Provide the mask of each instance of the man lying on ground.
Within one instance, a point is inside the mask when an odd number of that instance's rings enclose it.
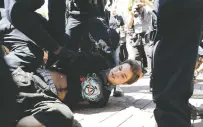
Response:
[[[97,44],[101,42],[108,46],[102,46],[103,50],[108,50],[107,52],[105,51],[105,53],[99,53],[102,55],[106,57],[106,59],[109,59],[110,64],[107,68],[103,68],[103,71],[104,70],[110,67],[114,67],[115,65],[115,58],[113,58],[114,54],[115,51],[118,46],[119,42],[119,35],[114,29],[110,29],[106,22],[104,18],[104,16],[100,10],[97,5],[92,4],[91,0],[87,1],[83,0],[84,1],[76,0],[71,0],[67,2],[69,6],[67,10],[67,17],[66,34],[69,35],[70,39],[69,43],[65,43],[69,50],[70,49],[74,51],[78,51],[79,47],[81,51],[90,52],[98,52],[98,50],[95,50],[94,45],[99,45]],[[117,96],[121,96],[124,94],[123,93],[119,86],[116,86],[114,90],[114,95]],[[112,50],[110,52],[109,49],[110,49]]]
[[[117,85],[126,85],[131,84],[135,82],[140,78],[141,78],[141,74],[142,74],[140,66],[136,61],[132,60],[128,60],[113,68],[110,68],[106,70],[102,70],[97,72],[84,74],[78,74],[78,79],[75,80],[75,83],[71,82],[74,81],[69,77],[73,77],[71,75],[67,75],[67,76],[61,73],[56,69],[50,68],[49,72],[48,70],[38,69],[38,71],[42,76],[44,72],[45,74],[46,72],[46,76],[44,76],[44,79],[48,78],[49,79],[47,83],[51,86],[51,85],[55,84],[54,91],[58,91],[56,93],[64,103],[69,104],[67,105],[73,104],[73,101],[77,101],[85,100],[90,102],[90,104],[94,104],[95,107],[102,107],[106,105],[108,103],[109,97],[113,88]],[[71,97],[71,92],[72,94],[76,93],[80,93],[78,95],[72,96]],[[70,90],[69,87],[71,87],[75,90]],[[100,58],[99,54],[97,57]],[[59,84],[61,85],[56,85]],[[75,86],[70,86],[73,85]],[[76,100],[71,100],[74,99]]]
[[[108,87],[107,79],[112,84],[116,84],[116,78],[119,79],[119,83],[126,83],[132,76],[136,76],[134,80],[135,81],[138,75],[134,75],[131,69],[130,64],[124,64],[118,68],[119,67],[115,68],[110,71],[105,71],[101,72],[102,78],[100,79],[99,72],[103,67],[100,68],[98,65],[107,66],[103,68],[108,67],[108,63],[102,55],[97,55],[93,53],[89,54],[84,52],[76,53],[78,57],[72,60],[74,64],[67,65],[67,63],[62,60],[56,64],[58,65],[51,68],[63,73],[64,71],[71,75],[68,75],[68,82],[65,87],[63,86],[58,86],[60,83],[48,86],[42,79],[44,78],[45,81],[52,81],[45,77],[46,73],[44,73],[39,70],[32,73],[26,72],[27,68],[34,69],[38,66],[33,67],[31,63],[34,62],[42,63],[43,53],[42,49],[39,47],[31,40],[21,32],[14,28],[10,23],[5,17],[4,10],[1,10],[1,36],[5,46],[7,46],[10,51],[5,57],[8,62],[10,67],[14,67],[11,70],[14,78],[18,86],[20,92],[18,96],[17,102],[19,107],[19,115],[16,123],[18,127],[30,127],[35,126],[39,127],[43,126],[50,127],[54,127],[56,126],[61,127],[72,126],[73,116],[72,112],[70,110],[62,101],[67,102],[67,104],[74,104],[71,102],[77,102],[77,98],[73,95],[81,96],[85,99],[89,99],[92,103],[96,102],[103,106],[107,103],[110,92],[102,87]],[[97,81],[97,94],[91,95],[91,91],[87,96],[84,90],[87,90],[88,87],[81,88],[81,81],[83,81],[84,86],[88,86],[88,81],[92,82]],[[123,67],[124,71],[120,74],[115,73],[120,69],[122,70]],[[88,65],[90,66],[85,68],[80,64],[84,62],[84,65]],[[70,68],[70,70],[75,70],[76,73],[67,72]],[[104,95],[107,99],[103,99],[103,92],[108,92]],[[88,74],[92,76],[86,76],[85,72],[91,72]],[[79,77],[84,77],[89,80],[83,80]],[[68,66],[67,68],[61,68],[61,64],[64,67]],[[67,92],[63,93],[64,87]],[[36,53],[40,53],[40,55],[36,55]],[[96,74],[92,74],[93,70]],[[29,62],[24,61],[29,59]],[[61,61],[65,63],[60,64]],[[94,83],[94,87],[92,88],[96,88]],[[80,92],[83,91],[83,94]],[[22,68],[15,68],[20,67]]]
[[[19,105],[21,114],[19,116],[17,127],[39,127],[43,126],[50,127],[54,127],[58,126],[60,127],[64,127],[68,125],[71,127],[73,115],[68,107],[61,102],[68,103],[69,99],[67,99],[68,93],[73,92],[67,88],[69,88],[69,81],[71,81],[70,76],[65,76],[64,74],[51,70],[53,71],[38,69],[35,74],[25,72],[19,68],[12,73],[15,81],[16,81],[20,92],[18,96],[17,102]],[[80,85],[81,89],[78,89],[81,99],[88,101],[96,107],[102,107],[106,105],[109,99],[110,94],[112,89],[114,85],[119,84],[132,84],[140,78],[141,69],[138,63],[132,60],[128,60],[117,66],[111,69],[106,70],[96,73],[87,74],[87,76],[82,76],[77,80],[81,83],[73,85]],[[73,96],[72,99],[76,99]]]

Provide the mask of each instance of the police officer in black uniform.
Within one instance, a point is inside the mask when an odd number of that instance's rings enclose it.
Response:
[[[158,30],[160,38],[160,41],[157,46],[154,57],[154,65],[152,77],[153,97],[156,104],[156,108],[154,111],[155,118],[159,127],[191,127],[189,102],[188,101],[191,96],[193,92],[193,77],[198,48],[200,40],[202,19],[203,1],[195,0],[156,0],[155,5],[158,15]]]
[[[66,4],[65,0],[55,1],[57,0],[48,0],[49,20],[47,21],[43,19],[41,15],[36,12],[35,11],[41,7],[44,3],[44,0],[4,0],[5,10],[6,8],[6,14],[8,19],[14,27],[20,31],[30,39],[36,43],[40,48],[44,48],[58,57],[55,58],[61,59],[68,58],[68,59],[74,54],[70,52],[65,48],[62,48],[67,41],[69,40],[67,35],[65,35],[65,18]],[[32,71],[36,69],[34,67],[34,69]]]

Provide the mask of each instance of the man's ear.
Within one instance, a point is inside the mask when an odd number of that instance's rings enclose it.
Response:
[[[141,73],[138,80],[144,77],[144,75],[145,74]]]

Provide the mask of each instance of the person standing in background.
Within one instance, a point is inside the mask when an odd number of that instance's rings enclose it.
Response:
[[[119,32],[120,38],[120,43],[121,41],[123,42],[125,38],[124,27],[124,22],[122,16],[118,14],[117,10],[117,6],[114,6],[111,11],[111,16],[109,22],[109,27],[116,30],[117,32],[118,34]],[[120,61],[119,57],[120,51],[120,46],[119,46],[116,51],[115,57],[116,61],[116,65],[118,65]],[[120,36],[122,35],[123,37]]]
[[[133,6],[131,12],[128,23],[127,22],[127,27],[129,30],[126,40],[126,46],[129,54],[128,59],[134,59],[139,61],[143,66],[144,67],[143,72],[146,72],[147,70],[151,71],[151,63],[152,47],[152,43],[150,40],[150,33],[152,30],[152,9],[144,2],[146,1],[138,0],[136,1],[135,1]]]

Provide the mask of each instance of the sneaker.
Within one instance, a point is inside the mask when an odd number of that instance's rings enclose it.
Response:
[[[191,97],[191,98],[196,99],[203,99],[203,90],[200,90],[194,89],[193,94]]]
[[[191,120],[203,119],[203,108],[201,105],[200,107],[196,107],[191,104],[189,104],[189,106],[191,113]]]
[[[114,88],[113,96],[115,97],[119,97],[123,96],[123,92],[121,88],[119,87],[121,86],[116,86],[116,88]]]

